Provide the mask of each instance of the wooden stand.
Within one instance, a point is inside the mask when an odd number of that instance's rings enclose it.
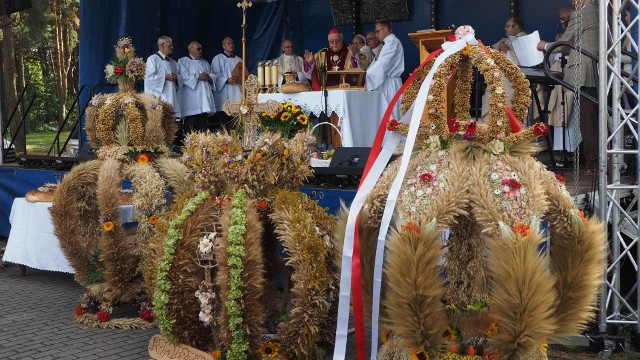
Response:
[[[336,89],[340,89],[345,90],[345,89],[356,90],[365,90],[365,76],[366,72],[358,69],[353,69],[351,70],[331,70],[327,71],[327,76],[338,75],[340,76],[340,85],[328,86],[327,87],[328,90]],[[347,76],[349,76],[350,81],[347,81]]]
[[[447,37],[454,34],[454,30],[443,30],[423,32],[409,33],[408,35],[418,48],[420,53],[420,64],[428,57],[430,53],[440,48],[443,43],[447,41]],[[455,91],[455,81],[453,81],[448,83],[447,88],[447,92],[445,96],[447,119],[453,117],[454,111],[453,106],[453,102]],[[425,111],[422,118],[422,124],[428,123],[427,112]]]

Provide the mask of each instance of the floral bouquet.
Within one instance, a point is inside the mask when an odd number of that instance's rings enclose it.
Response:
[[[309,121],[308,115],[304,113],[299,105],[296,105],[292,102],[283,102],[283,110],[272,116],[265,113],[258,114],[260,124],[262,128],[274,132],[280,132],[283,137],[291,139],[297,132],[307,128]]]
[[[146,67],[146,65],[143,59],[135,56],[135,48],[133,47],[131,38],[126,37],[119,40],[115,46],[116,58],[109,64],[105,68],[105,79],[111,83],[121,83],[124,81],[130,83],[144,78]]]

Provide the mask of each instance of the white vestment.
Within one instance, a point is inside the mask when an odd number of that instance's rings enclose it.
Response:
[[[160,53],[156,53],[148,57],[146,64],[146,69],[144,83],[144,92],[150,94],[155,95],[173,106],[176,117],[182,117],[178,95],[178,91],[180,83],[180,79],[178,79],[178,83],[166,80],[164,76],[171,73],[178,74],[178,67],[176,61],[167,56],[163,57]]]
[[[295,72],[297,75],[298,81],[302,83],[308,83],[308,80],[304,74],[304,67],[303,69],[304,59],[300,56],[295,55],[291,55],[281,54],[277,59],[278,70],[279,74],[278,79],[278,87],[281,87],[283,80],[283,73],[290,72]]]
[[[373,51],[374,56],[377,56],[380,52],[384,44],[380,43],[375,48],[371,48],[372,53]],[[385,41],[387,40],[385,37]]]
[[[230,99],[233,100],[242,100],[242,87],[240,83],[236,84],[228,84],[227,81],[232,75],[232,71],[238,63],[242,62],[241,58],[237,56],[229,57],[226,54],[222,53],[214,57],[211,64],[211,71],[215,76],[215,85],[214,96],[216,107],[221,110],[225,102]]]
[[[402,45],[399,39],[393,34],[389,34],[384,40],[385,43],[376,61],[368,67],[366,74],[366,86],[368,91],[381,91],[387,103],[390,103],[393,98],[402,85],[401,76],[404,71],[404,54]],[[400,101],[398,101],[393,111],[393,119],[400,119]]]
[[[215,83],[216,76],[212,73],[208,61],[201,59],[194,60],[190,56],[186,56],[178,60],[178,75],[183,85],[179,93],[181,112],[183,116],[197,115],[205,113],[216,113],[216,106],[214,102],[212,84],[208,81],[199,79],[200,73],[207,73]]]

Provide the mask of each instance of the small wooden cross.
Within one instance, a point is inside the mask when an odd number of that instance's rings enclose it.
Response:
[[[258,103],[258,95],[260,87],[256,75],[250,74],[245,82],[244,87],[246,90],[243,100],[227,100],[223,106],[222,110],[229,115],[239,118],[242,123],[244,128],[243,143],[243,148],[248,149],[253,148],[257,139],[257,121],[259,113],[265,113],[271,116],[275,116],[278,112],[282,111],[282,105],[279,101],[272,100],[262,103]]]

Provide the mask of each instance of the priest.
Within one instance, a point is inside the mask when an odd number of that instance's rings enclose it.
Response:
[[[311,82],[312,89],[317,91],[322,89],[322,81],[324,71],[339,70],[347,70],[360,68],[360,60],[356,52],[351,50],[351,47],[344,46],[344,41],[343,36],[339,29],[335,28],[329,31],[328,36],[329,47],[322,49],[314,54],[305,49],[304,58],[304,74]],[[326,77],[326,86],[332,86],[339,85],[340,81],[340,76],[334,75]]]
[[[392,32],[392,26],[390,22],[386,20],[382,20],[375,23],[375,32],[377,37],[380,42],[384,42],[377,59],[368,69],[366,75],[366,88],[370,91],[381,91],[388,104],[402,86],[401,76],[404,71],[404,54],[402,45],[400,41]],[[400,119],[400,103],[398,100],[392,114],[393,118]]]
[[[230,37],[225,37],[222,42],[223,52],[215,56],[212,61],[211,66],[212,73],[215,75],[215,86],[214,95],[215,103],[218,109],[222,109],[224,103],[228,100],[240,100],[242,97],[242,82],[241,75],[235,74],[234,70],[238,64],[242,62],[242,59],[234,54],[234,40]]]
[[[178,76],[183,85],[179,93],[182,115],[185,117],[183,129],[184,133],[195,131],[207,130],[208,117],[216,111],[212,90],[214,85],[213,84],[216,78],[212,72],[209,62],[202,58],[202,47],[200,43],[196,41],[192,41],[188,46],[188,55],[178,60]]]
[[[277,59],[277,63],[279,75],[278,82],[279,88],[283,83],[283,73],[296,73],[296,80],[302,83],[308,83],[308,80],[304,74],[303,69],[303,65],[304,61],[302,57],[295,54],[292,40],[286,38],[282,43],[282,49],[283,53]]]
[[[148,57],[146,64],[146,70],[144,82],[144,92],[150,94],[154,95],[167,102],[173,106],[176,118],[180,118],[182,115],[180,109],[180,103],[177,95],[179,86],[179,79],[177,75],[178,69],[177,62],[169,57],[173,50],[172,39],[167,36],[159,36],[157,43],[159,51]]]

